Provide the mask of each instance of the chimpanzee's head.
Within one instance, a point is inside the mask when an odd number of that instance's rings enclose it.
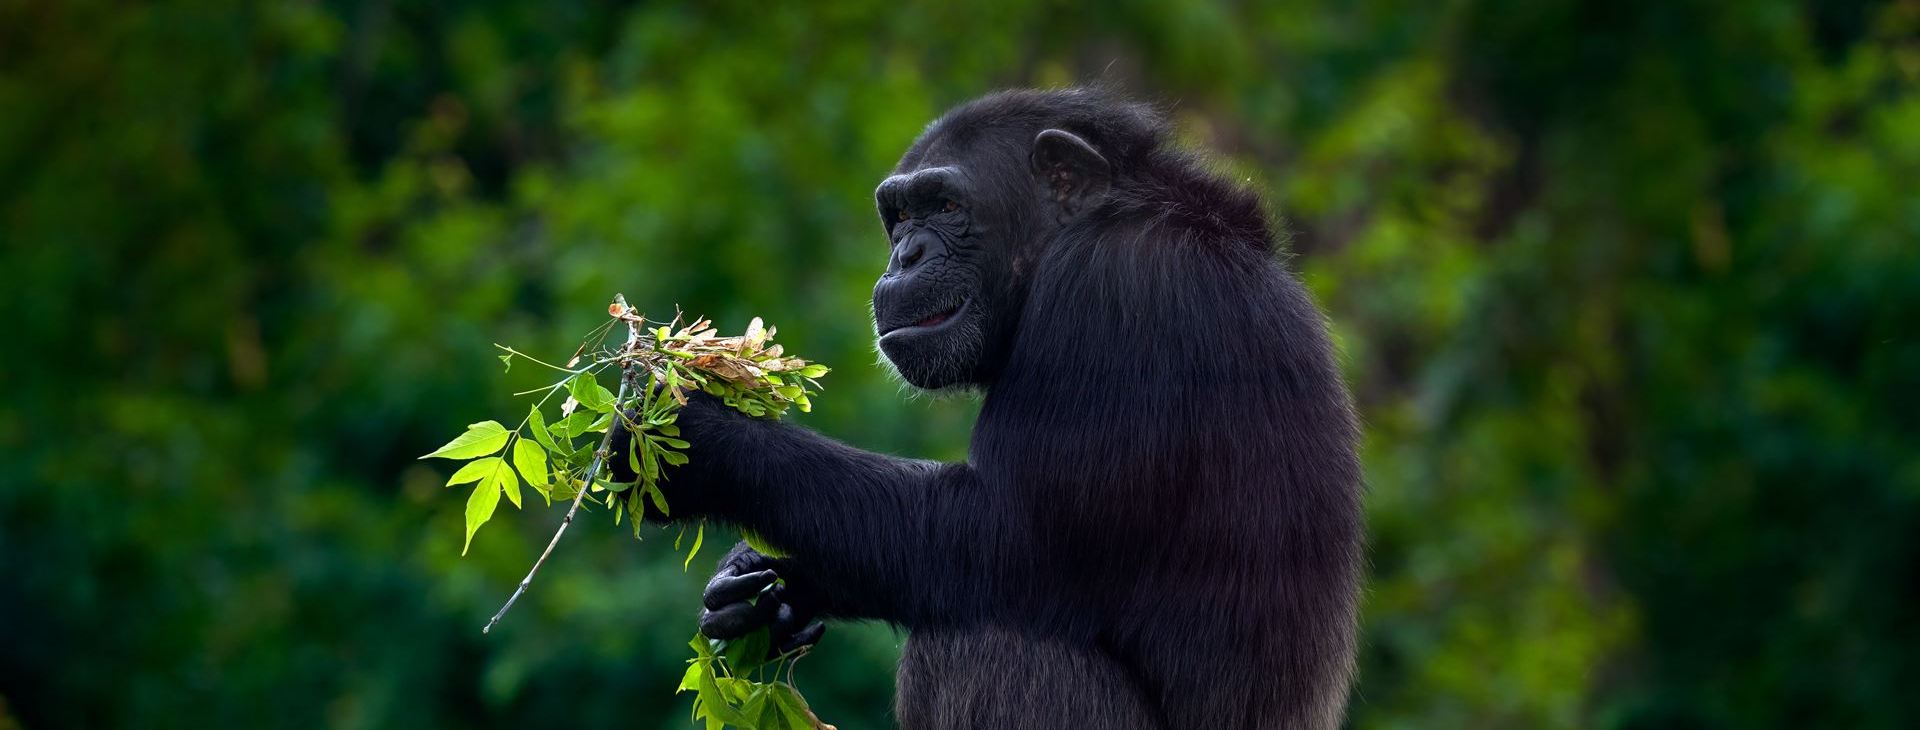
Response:
[[[1019,326],[1028,283],[1048,242],[1095,211],[1124,176],[1124,163],[1159,142],[1159,119],[1145,106],[1116,101],[1097,91],[1074,89],[1058,91],[1013,91],[991,95],[953,109],[929,127],[876,190],[877,208],[891,245],[887,266],[875,287],[872,301],[879,350],[908,383],[923,389],[989,385],[1008,354]]]

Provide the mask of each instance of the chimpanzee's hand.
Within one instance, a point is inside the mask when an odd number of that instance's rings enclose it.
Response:
[[[810,647],[822,638],[826,626],[815,618],[817,609],[803,586],[781,578],[776,572],[783,561],[763,555],[742,542],[729,552],[705,590],[699,625],[702,634],[713,639],[735,639],[764,627],[770,628],[769,658]]]
[[[714,448],[714,441],[726,435],[729,429],[750,427],[752,419],[704,392],[687,393],[688,402],[680,408],[675,424],[679,430],[678,438],[688,443],[686,464],[676,466],[660,463],[661,477],[657,483],[668,504],[671,514],[662,514],[647,502],[645,518],[655,521],[700,517],[706,515],[708,496],[705,486],[720,478],[727,466],[725,450]],[[635,441],[629,423],[639,418],[638,409],[630,409],[614,420],[605,471],[610,481],[621,484],[634,482],[639,477],[630,456]]]

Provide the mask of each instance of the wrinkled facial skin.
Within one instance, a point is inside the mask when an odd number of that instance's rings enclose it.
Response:
[[[969,142],[951,144],[937,132],[915,143],[893,175],[878,185],[875,199],[890,244],[887,268],[874,288],[873,307],[879,350],[905,381],[919,388],[989,387],[1009,355],[1025,301],[1032,263],[1056,236],[1097,210],[1114,180],[1113,165],[1085,139],[1063,129],[990,128],[965,137]]]
[[[1019,282],[1011,262],[1018,243],[1008,208],[1012,201],[994,196],[989,175],[980,167],[947,161],[902,171],[884,180],[876,190],[876,203],[890,244],[887,267],[874,288],[873,309],[879,350],[902,378],[915,387],[930,390],[986,385],[1003,356],[1007,338],[1017,316]]]

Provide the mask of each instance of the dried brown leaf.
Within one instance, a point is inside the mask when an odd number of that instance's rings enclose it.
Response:
[[[757,348],[767,339],[768,333],[763,320],[759,317],[753,317],[748,324],[742,339],[747,346]]]
[[[758,377],[754,372],[755,368],[736,358],[715,355],[705,369],[725,379],[740,383],[749,384],[755,381]]]

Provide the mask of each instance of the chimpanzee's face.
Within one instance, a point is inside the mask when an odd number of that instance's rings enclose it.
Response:
[[[890,245],[887,268],[874,288],[873,309],[880,352],[908,383],[925,390],[979,384],[987,378],[985,364],[1003,355],[1004,343],[991,341],[1018,313],[1011,310],[1017,286],[1011,264],[1014,247],[1003,201],[981,189],[983,180],[962,164],[950,163],[908,168],[884,180],[875,194]]]
[[[908,383],[923,389],[989,385],[1012,346],[1032,272],[1048,241],[1095,206],[1107,191],[1108,162],[1081,138],[1058,129],[1003,128],[952,131],[963,122],[943,120],[910,149],[897,168],[876,190],[876,202],[890,245],[887,267],[874,289],[873,310],[880,352]]]

